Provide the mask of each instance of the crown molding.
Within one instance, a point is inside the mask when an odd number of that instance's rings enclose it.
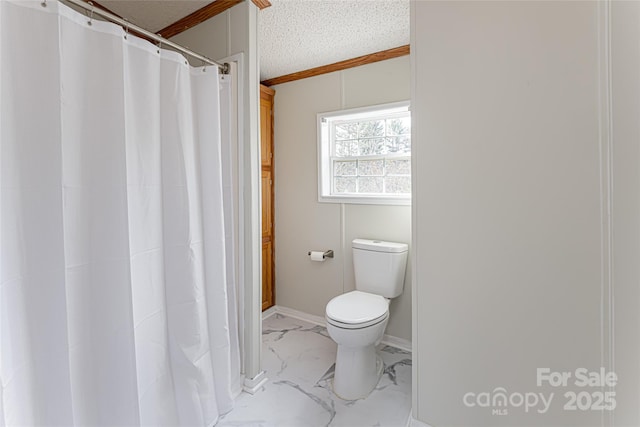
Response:
[[[405,45],[399,47],[373,53],[323,66],[318,67],[281,76],[265,80],[260,83],[266,86],[271,86],[311,77],[364,65],[394,58],[409,55],[410,53],[410,45]]]

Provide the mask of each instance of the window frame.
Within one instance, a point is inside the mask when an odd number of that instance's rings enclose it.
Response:
[[[363,204],[396,205],[411,205],[411,194],[358,194],[354,193],[340,194],[334,194],[333,167],[335,159],[354,160],[397,159],[401,160],[411,159],[411,154],[402,154],[338,157],[333,153],[332,139],[330,132],[331,126],[323,125],[323,120],[330,120],[336,117],[355,116],[378,112],[382,115],[386,109],[393,115],[393,110],[400,112],[406,111],[410,113],[410,101],[402,101],[321,113],[317,113],[317,148],[318,174],[318,202],[330,203]]]

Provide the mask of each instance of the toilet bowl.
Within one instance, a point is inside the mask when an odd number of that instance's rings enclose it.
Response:
[[[344,400],[355,400],[367,397],[377,384],[384,370],[384,366],[381,357],[376,353],[376,348],[383,336],[389,316],[388,307],[388,300],[378,295],[358,291],[354,291],[339,296],[331,300],[327,306],[326,314],[327,328],[329,335],[338,345],[333,388],[336,395]]]
[[[365,399],[377,384],[384,370],[383,362],[375,349],[382,339],[389,317],[389,299],[397,297],[402,293],[408,248],[407,244],[363,239],[355,239],[352,244],[356,290],[334,297],[326,306],[325,318],[329,335],[337,344],[337,350],[333,390],[337,396],[346,400]]]

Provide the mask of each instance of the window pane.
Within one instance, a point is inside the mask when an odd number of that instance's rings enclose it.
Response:
[[[357,140],[350,140],[352,141],[348,141],[349,149],[349,155],[352,156],[357,156],[359,151],[359,145]]]
[[[383,178],[379,177],[358,177],[358,193],[383,193]]]
[[[335,189],[335,193],[356,193],[356,178],[346,177],[334,177]]]
[[[334,176],[355,176],[357,171],[357,161],[335,161],[334,164]]]
[[[340,157],[344,157],[349,156],[350,152],[349,153],[350,147],[350,142],[348,141],[336,141],[335,144],[335,156]]]
[[[404,160],[387,160],[386,165],[387,169],[386,170],[386,175],[410,175],[411,171],[411,162],[408,158]]]
[[[358,176],[370,176],[375,175],[379,176],[383,175],[384,169],[384,160],[380,160],[362,161],[358,161]]]
[[[384,136],[385,133],[384,120],[377,120],[373,121],[358,122],[359,128],[359,137],[364,138],[380,136]]]
[[[411,139],[409,135],[404,135],[406,136],[401,136],[397,138],[397,143],[399,148],[399,152],[409,154],[411,153]]]
[[[355,139],[359,138],[358,137],[357,133],[358,131],[358,125],[355,123],[344,123],[335,126],[335,140]]]
[[[411,150],[410,137],[408,136],[399,136],[395,137],[390,137],[386,138],[388,150],[389,153],[398,154],[410,154]]]
[[[334,146],[334,152],[336,157],[346,157],[357,156],[359,151],[359,146],[357,140],[345,140],[341,141],[335,141]]]
[[[411,178],[408,176],[389,176],[385,178],[386,189],[386,193],[401,194],[411,194]]]
[[[389,136],[402,135],[406,135],[410,134],[410,117],[405,117],[401,118],[388,119],[386,122],[386,134]]]
[[[358,141],[358,146],[359,148],[358,155],[364,156],[365,155],[377,155],[386,154],[386,140],[383,138],[373,138],[369,139],[362,139]]]

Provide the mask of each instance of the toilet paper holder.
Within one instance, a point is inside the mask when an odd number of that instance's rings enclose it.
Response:
[[[323,253],[323,258],[334,258],[334,251],[332,250],[328,250]],[[309,251],[308,254],[308,256],[311,256],[311,251]]]

